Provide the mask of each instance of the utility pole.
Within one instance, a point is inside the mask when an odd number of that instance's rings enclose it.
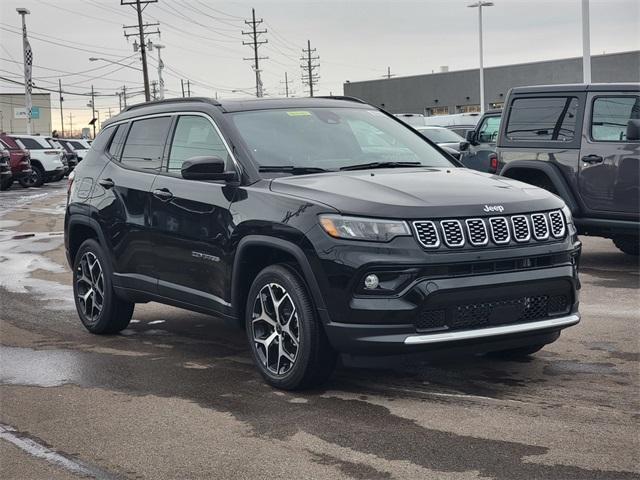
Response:
[[[23,42],[24,81],[25,93],[26,132],[30,135],[32,132],[32,100],[31,96],[32,90],[32,64],[33,56],[29,41],[28,42],[26,23],[26,15],[30,14],[29,10],[25,8],[17,8],[16,11],[21,17],[22,24]]]
[[[182,95],[183,99],[185,96],[184,81],[185,80],[181,79],[181,83]]]
[[[159,22],[151,23],[143,23],[142,11],[151,3],[157,3],[158,0],[121,0],[121,5],[130,5],[137,11],[137,25],[123,26],[124,31],[124,35],[127,39],[131,36],[139,36],[139,47],[141,52],[143,72],[143,76],[145,95],[145,101],[150,101],[150,94],[149,81],[146,52],[147,48],[146,40],[146,36],[154,34],[161,35],[159,30],[151,32],[145,31],[145,28],[159,26]],[[134,51],[137,51],[137,44],[134,42]],[[128,29],[138,29],[133,31],[129,33]]]
[[[191,97],[190,82],[190,80],[187,80],[187,96],[190,97]]]
[[[111,118],[112,114],[111,111],[111,107],[108,107],[108,119]]]
[[[589,0],[582,0],[582,32],[583,54],[583,83],[591,83],[591,65],[590,42],[590,23],[589,4]]]
[[[153,100],[157,100],[157,82],[152,80],[151,85],[152,90],[151,97]]]
[[[253,60],[253,69],[255,73],[256,81],[256,97],[263,97],[263,88],[261,78],[261,71],[259,67],[259,60],[264,60],[269,58],[267,57],[260,57],[258,51],[260,45],[268,43],[268,40],[259,40],[259,35],[266,34],[267,30],[266,29],[260,30],[257,29],[258,25],[262,24],[264,19],[256,20],[255,13],[255,9],[252,8],[252,21],[245,21],[245,24],[250,26],[251,30],[248,32],[242,31],[242,35],[249,35],[251,40],[248,42],[243,41],[243,45],[252,46],[254,55],[253,58],[243,58],[243,60]]]
[[[387,67],[387,73],[381,77],[389,79],[394,76],[396,75],[391,73],[390,67]]]
[[[70,136],[72,139],[73,135],[73,116],[72,112],[69,112],[69,116],[70,132]]]
[[[93,128],[93,137],[95,140],[96,132],[96,125],[97,117],[96,119],[95,100],[95,94],[93,84],[91,86],[91,98],[90,105],[92,109],[92,118],[91,122],[90,122]]]
[[[161,49],[165,48],[165,45],[155,44],[155,47],[157,51],[158,59],[158,73],[159,99],[162,100],[164,99],[164,89],[165,91],[164,81],[162,76],[162,72],[164,68],[164,64],[161,57]]]
[[[285,78],[284,82],[279,82],[282,83],[283,83],[285,87],[285,96],[288,98],[290,94],[289,89],[289,83],[293,82],[291,81],[289,81],[288,78],[288,72],[285,72]]]
[[[61,79],[59,79],[59,98],[60,110],[61,128],[61,132],[62,138],[65,138],[64,131],[64,126],[63,105],[63,101],[62,90]]]
[[[126,110],[127,106],[127,102],[126,89],[126,85],[123,85],[123,90],[122,94],[123,102],[123,106]]]
[[[310,40],[307,41],[307,49],[302,49],[303,55],[300,60],[304,62],[301,66],[303,71],[302,78],[303,83],[309,87],[310,98],[314,96],[314,84],[318,84],[319,76],[315,71],[319,67],[319,63],[315,63],[313,62],[319,60],[320,56],[315,55],[316,49],[311,47]]]

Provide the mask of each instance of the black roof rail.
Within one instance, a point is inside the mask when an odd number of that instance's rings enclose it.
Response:
[[[331,99],[339,100],[355,102],[363,104],[367,104],[368,103],[361,99],[356,97],[346,96],[316,96],[312,98],[316,98]]]
[[[203,102],[211,104],[216,106],[220,106],[219,102],[211,98],[207,97],[179,97],[177,98],[173,98],[140,103],[129,106],[122,110],[123,112],[127,112],[135,109],[148,106],[152,106],[175,103],[194,102]]]

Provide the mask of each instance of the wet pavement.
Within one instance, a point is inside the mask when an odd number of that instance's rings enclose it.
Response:
[[[73,310],[69,274],[62,247],[64,187],[62,183],[40,189],[15,189],[0,193],[0,478],[254,478],[613,479],[640,478],[639,397],[640,284],[637,260],[618,252],[608,240],[583,238],[581,324],[564,332],[559,340],[527,361],[513,362],[480,357],[387,359],[345,359],[330,382],[320,390],[302,393],[281,392],[266,386],[250,362],[244,333],[214,318],[156,304],[137,305],[132,323],[121,335],[97,337],[85,332]]]

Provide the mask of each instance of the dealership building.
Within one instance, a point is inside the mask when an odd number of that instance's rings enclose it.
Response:
[[[9,133],[20,134],[25,134],[27,125],[24,93],[0,93],[0,131]],[[32,93],[32,134],[50,135],[52,129],[51,114],[52,107],[50,93]]]
[[[428,74],[353,82],[347,81],[344,85],[344,95],[356,97],[383,108],[393,113],[421,113],[427,116],[480,111],[479,70],[475,69],[455,71],[448,71],[447,67],[442,67],[441,72]],[[582,83],[582,57],[571,58],[484,68],[486,109],[502,108],[506,96],[510,88],[518,86],[573,83]],[[625,52],[592,56],[592,82],[597,83],[622,82],[640,82],[640,51]]]

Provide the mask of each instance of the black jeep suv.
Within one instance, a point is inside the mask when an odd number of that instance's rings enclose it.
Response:
[[[579,234],[609,237],[622,252],[637,256],[640,251],[640,83],[622,83],[617,84],[585,84],[518,87],[509,92],[498,138],[497,154],[500,174],[515,179],[544,188],[560,196],[570,208]]]
[[[87,156],[72,173],[65,225],[65,244],[73,275],[75,300],[81,321],[92,333],[115,333],[128,326],[136,302],[156,301],[226,318],[245,326],[255,364],[269,384],[286,389],[304,388],[324,381],[332,371],[338,353],[399,353],[458,347],[474,353],[501,352],[506,355],[527,355],[558,339],[561,329],[579,323],[577,263],[580,249],[570,213],[561,200],[543,189],[461,167],[425,138],[389,114],[357,100],[345,98],[278,99],[219,102],[202,98],[161,101],[130,107],[104,125]]]

